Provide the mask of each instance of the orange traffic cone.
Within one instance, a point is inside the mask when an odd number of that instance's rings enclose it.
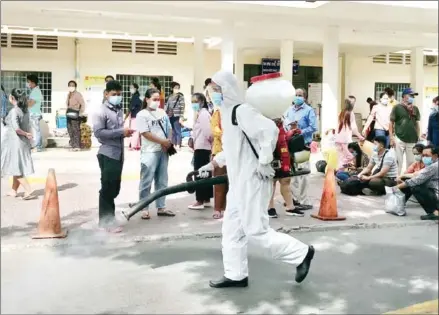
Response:
[[[335,221],[340,220],[344,220],[347,218],[338,216],[337,207],[336,194],[335,177],[333,168],[328,168],[325,179],[321,201],[319,212],[316,216],[315,214],[310,215],[314,218],[326,221],[334,220]]]
[[[38,227],[37,234],[31,238],[35,239],[58,238],[65,238],[68,233],[61,230],[61,225],[59,207],[58,191],[54,168],[49,170],[46,182],[45,193],[44,198],[42,203],[42,207]]]

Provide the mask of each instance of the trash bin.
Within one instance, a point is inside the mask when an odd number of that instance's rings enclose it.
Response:
[[[56,128],[59,129],[67,128],[67,122],[66,109],[59,109],[61,110],[57,110],[56,115]]]

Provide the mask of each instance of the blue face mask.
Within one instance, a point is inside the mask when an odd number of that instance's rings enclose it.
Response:
[[[198,111],[200,110],[200,106],[199,103],[192,103],[192,109],[197,112]]]
[[[122,100],[122,96],[118,96],[116,95],[114,96],[109,96],[108,101],[111,105],[118,106],[121,104]]]
[[[356,157],[357,155],[357,151],[356,153],[355,151],[351,153],[353,157]]]
[[[374,152],[378,152],[379,148],[378,149],[378,145],[374,145],[373,150]]]
[[[214,105],[219,106],[221,106],[223,102],[223,97],[222,93],[216,92],[212,92],[210,96],[212,101]]]
[[[423,156],[422,161],[424,164],[424,165],[428,166],[432,164],[433,162],[433,161],[432,157],[424,157]]]
[[[414,102],[414,97],[412,97],[410,96],[407,101],[409,104],[413,104]]]
[[[294,99],[294,105],[299,106],[301,106],[304,102],[304,98],[301,96],[296,96]]]

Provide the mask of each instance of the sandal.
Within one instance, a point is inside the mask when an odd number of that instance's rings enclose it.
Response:
[[[174,217],[175,215],[175,213],[171,212],[173,211],[167,210],[161,210],[157,212],[157,216],[159,216]]]
[[[11,197],[15,197],[13,198],[17,197],[17,192],[15,191],[11,191],[7,193],[6,192],[6,196]]]
[[[222,211],[219,211],[215,210],[213,216],[214,219],[220,219],[224,216],[223,215]]]
[[[146,211],[142,214],[141,219],[144,220],[149,220],[151,218],[149,212],[146,212]]]
[[[31,194],[23,196],[22,199],[23,200],[29,200],[36,199],[37,197],[37,196],[31,193]]]

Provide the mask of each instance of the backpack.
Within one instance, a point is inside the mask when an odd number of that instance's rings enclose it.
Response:
[[[325,173],[326,165],[327,167],[327,162],[324,160],[320,160],[318,161],[317,161],[315,166],[316,166],[317,171],[321,173]]]

